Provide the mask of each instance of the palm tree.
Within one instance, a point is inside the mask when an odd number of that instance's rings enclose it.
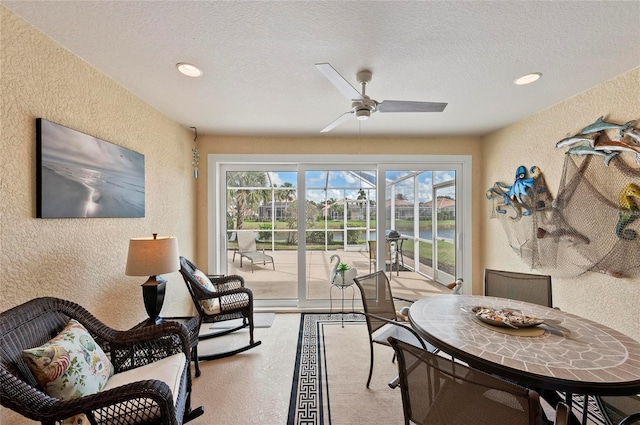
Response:
[[[234,205],[236,214],[236,229],[242,229],[243,223],[250,213],[256,209],[260,204],[264,198],[263,189],[256,190],[266,185],[266,176],[264,172],[229,172],[227,175],[227,186],[228,205]]]

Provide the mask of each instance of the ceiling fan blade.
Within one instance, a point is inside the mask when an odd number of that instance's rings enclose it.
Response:
[[[448,104],[446,103],[429,102],[407,101],[400,101],[386,100],[380,103],[379,103],[376,109],[381,112],[385,113],[392,112],[442,112]]]
[[[324,75],[347,99],[352,100],[362,100],[363,96],[346,80],[328,63],[319,63],[315,65]]]
[[[344,122],[351,118],[351,116],[355,114],[354,113],[353,111],[348,111],[339,117],[323,129],[321,132],[328,132],[332,130],[334,128],[340,125]]]

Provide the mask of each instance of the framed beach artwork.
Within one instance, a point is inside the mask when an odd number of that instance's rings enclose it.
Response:
[[[36,165],[37,189],[36,212],[37,218],[95,218],[118,217],[145,217],[145,192],[144,155],[38,117],[36,123]]]

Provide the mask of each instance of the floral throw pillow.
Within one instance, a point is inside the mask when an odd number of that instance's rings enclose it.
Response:
[[[22,356],[44,391],[50,396],[66,400],[73,399],[101,391],[108,380],[113,374],[113,366],[101,347],[95,342],[84,326],[72,318],[65,328],[56,337],[39,347],[23,350]]]
[[[208,277],[199,269],[195,269],[193,274],[197,282],[203,287],[209,291],[215,292],[216,290],[214,286]],[[200,303],[205,310],[209,313],[219,311],[219,303],[217,298],[203,300],[201,300]]]

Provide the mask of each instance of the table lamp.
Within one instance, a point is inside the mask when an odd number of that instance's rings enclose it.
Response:
[[[149,276],[149,278],[142,286],[144,304],[151,321],[159,323],[163,320],[158,317],[164,301],[166,280],[158,275],[178,271],[180,267],[177,238],[168,236],[159,237],[154,233],[152,238],[134,238],[130,239],[125,275],[131,276]]]

